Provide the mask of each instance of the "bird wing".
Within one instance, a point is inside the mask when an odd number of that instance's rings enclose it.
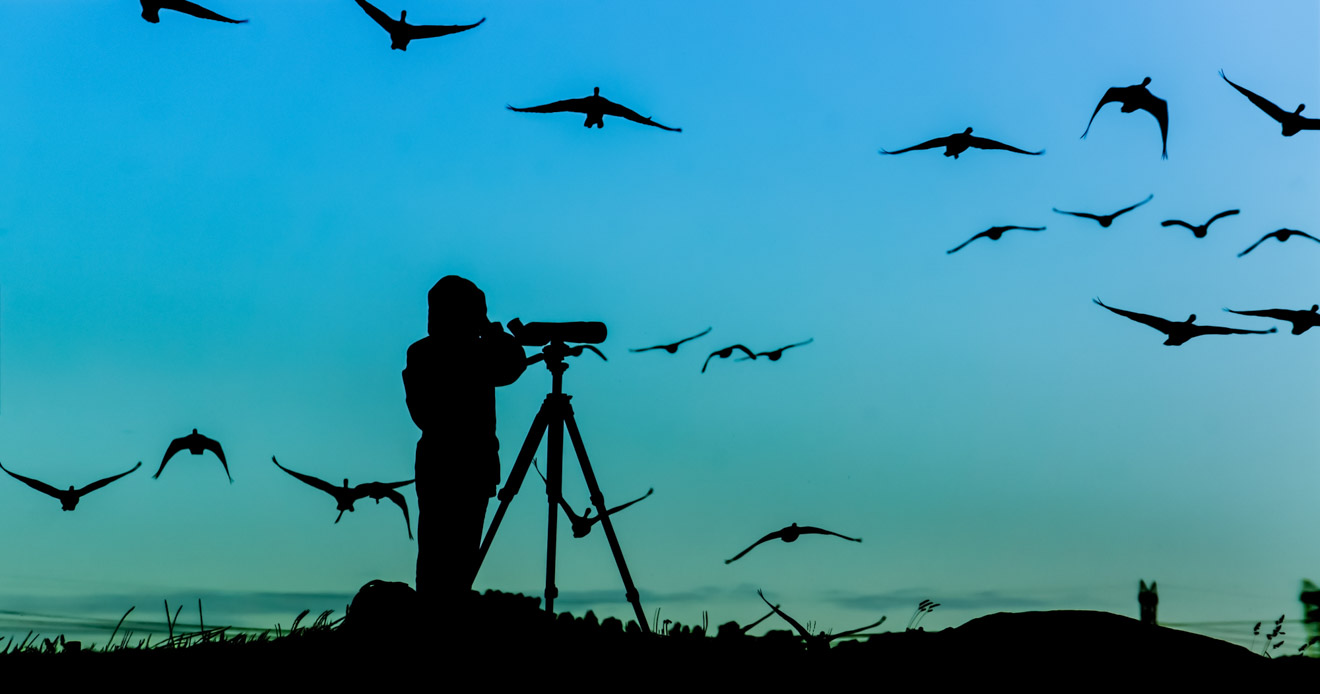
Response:
[[[228,478],[232,483],[232,477],[229,472],[226,459],[221,446],[218,441],[198,434],[197,436],[201,439],[204,450],[208,450],[214,453],[221,462]]]
[[[708,328],[701,332],[697,334],[690,337],[685,338],[673,344],[673,346],[677,346],[689,341],[694,340],[707,334],[712,331],[712,327],[708,327]]]
[[[1291,316],[1298,312],[1284,309],[1274,309],[1241,311],[1224,308],[1225,311],[1241,315],[1260,317],[1265,317],[1292,322]]]
[[[1099,221],[1100,216],[1094,214],[1083,212],[1079,212],[1059,210],[1058,208],[1051,208],[1057,213],[1066,214]]]
[[[571,523],[580,523],[584,518],[577,515],[567,503],[561,494],[558,498],[559,504],[569,518]],[[540,469],[535,459],[533,459],[533,466],[543,481],[549,491],[548,481]]]
[[[588,98],[577,98],[553,102],[537,106],[522,108],[514,107],[510,105],[505,105],[509,110],[520,112],[545,113],[568,112],[587,113]]]
[[[1043,154],[1045,150],[1033,152],[1024,150],[990,139],[973,136],[968,136],[967,140],[968,146],[987,150],[994,149],[1005,150],[1018,153],[1030,155],[1039,155]]]
[[[331,484],[328,482],[312,476],[296,472],[280,465],[274,455],[271,460],[282,470],[299,480],[309,485],[326,492],[337,498],[337,494],[342,488]]]
[[[1292,235],[1295,236],[1300,236],[1320,243],[1320,240],[1313,236],[1305,232],[1293,230]]]
[[[1087,135],[1095,117],[1105,104],[1115,101],[1123,101],[1125,92],[1123,87],[1111,87],[1105,93],[1097,105],[1089,121],[1086,129],[1080,138],[1084,139]]]
[[[665,126],[656,122],[649,118],[644,117],[628,108],[614,102],[602,98],[606,105],[603,110],[603,114],[624,118],[628,120],[642,124],[656,127],[665,130],[675,132],[681,132],[681,128],[676,128]]]
[[[1267,330],[1250,330],[1224,327],[1220,326],[1204,326],[1197,325],[1191,326],[1194,330],[1196,335],[1217,335],[1240,334],[1267,334],[1277,332],[1277,328],[1273,327]]]
[[[1223,79],[1251,101],[1255,105],[1276,121],[1282,123],[1289,116],[1293,115],[1268,100],[1228,79],[1221,69],[1219,73]]]
[[[157,472],[153,475],[153,479],[158,478],[168,461],[178,452],[187,448],[186,437],[181,437],[173,440],[167,448]]]
[[[1236,209],[1232,209],[1217,214],[1211,217],[1206,223],[1207,227],[1217,220],[1224,217],[1236,215],[1240,213],[1240,210]]]
[[[140,460],[133,468],[125,472],[102,479],[92,483],[78,490],[78,495],[81,496],[101,488],[118,479],[135,471],[141,466]]]
[[[1277,238],[1277,232],[1270,232],[1254,243],[1243,251],[1238,254],[1238,257],[1242,257],[1249,253],[1266,240],[1272,237]]]
[[[1142,104],[1141,108],[1152,114],[1157,120],[1161,128],[1162,140],[1162,158],[1167,159],[1168,110],[1166,100],[1152,96]]]
[[[803,526],[799,528],[799,533],[820,534],[831,535],[855,542],[861,542],[861,538],[855,538],[847,536],[831,531],[826,530],[818,527],[808,526]]]
[[[7,473],[11,476],[36,490],[56,498],[60,498],[60,491],[52,486],[34,479],[16,474],[0,465],[0,469]]]
[[[410,39],[420,39],[438,37],[457,33],[474,28],[485,22],[485,18],[483,18],[475,23],[467,25],[411,25],[408,31]]]
[[[1148,202],[1153,198],[1153,194],[1150,194],[1146,199],[1138,203],[1122,209],[1109,216],[1116,217],[1126,213]]]
[[[882,616],[877,622],[861,627],[844,631],[828,636],[827,639],[831,641],[838,638],[848,636],[854,634],[879,626],[885,622],[888,616]]]
[[[929,149],[947,146],[951,138],[948,136],[937,138],[909,147],[894,151],[890,151],[882,149],[878,151],[882,154],[899,154],[916,150]]]
[[[976,234],[966,241],[952,249],[945,252],[951,254],[960,250],[976,239],[984,237],[988,235],[989,231],[985,231]]]
[[[653,488],[649,488],[647,493],[636,499],[607,510],[604,516],[611,515],[645,499],[653,494]]]
[[[398,24],[398,21],[391,18],[382,11],[365,0],[356,0],[357,4],[377,23],[383,28],[390,32],[394,31],[394,27]]]
[[[659,349],[664,349],[669,345],[657,345],[644,348],[639,348],[635,349],[631,348],[629,350],[630,352],[637,353]]]
[[[812,635],[802,625],[782,611],[779,607],[771,604],[764,596],[762,591],[758,588],[758,594],[767,605],[777,614],[795,628],[802,637],[810,639]]]
[[[783,534],[783,529],[768,534],[763,537],[732,558],[725,561],[726,564],[732,563],[749,552],[758,545],[770,540],[775,539],[782,538]]]
[[[1015,226],[1009,226],[1001,227],[1001,230],[1005,231],[1010,230],[1018,230],[1037,231],[1041,231],[1046,230],[1047,227],[1031,227],[1019,226],[1013,225]]]
[[[1182,220],[1166,220],[1161,222],[1161,226],[1166,227],[1175,225],[1179,225],[1195,232],[1198,228]]]
[[[788,345],[780,348],[778,351],[782,351],[799,346],[809,344],[814,341],[814,338],[809,338],[806,340],[801,342]]]
[[[1176,324],[1172,321],[1154,316],[1111,307],[1104,304],[1097,298],[1092,300],[1097,304],[1119,315],[1134,321],[1141,323],[1170,335],[1170,331],[1175,329]]]
[[[411,525],[409,513],[406,500],[399,492],[393,489],[389,489],[383,492],[383,497],[389,499],[399,506],[404,516],[409,539],[414,539],[411,530]]]
[[[196,17],[229,23],[245,23],[249,20],[237,20],[223,16],[200,6],[187,0],[161,0],[160,5],[161,9],[167,9],[176,11]]]

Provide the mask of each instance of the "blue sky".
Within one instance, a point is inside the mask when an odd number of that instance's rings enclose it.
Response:
[[[365,504],[334,526],[332,500],[282,474],[268,460],[330,480],[411,479],[417,431],[406,414],[400,375],[407,345],[425,334],[426,291],[443,274],[468,276],[486,291],[491,320],[604,320],[608,361],[578,359],[565,378],[595,468],[611,504],[657,489],[615,522],[645,607],[686,623],[760,617],[759,586],[793,616],[839,631],[888,615],[894,626],[926,596],[944,604],[925,624],[939,629],[991,611],[1064,607],[1136,613],[1136,580],[1159,580],[1164,622],[1250,621],[1296,614],[1299,579],[1320,575],[1311,510],[1320,479],[1320,373],[1313,333],[1208,337],[1165,348],[1162,335],[1091,304],[1251,329],[1275,325],[1220,309],[1305,308],[1320,300],[1319,247],[1303,238],[1235,254],[1278,227],[1320,232],[1320,136],[1291,137],[1217,76],[1219,72],[1286,108],[1320,100],[1320,10],[1312,3],[1110,3],[1102,12],[1049,3],[656,3],[463,1],[379,5],[418,23],[486,23],[475,30],[390,51],[388,36],[350,0],[205,3],[251,23],[234,27],[167,12],[151,26],[131,1],[13,0],[0,4],[0,124],[0,463],[56,485],[83,484],[144,462],[144,470],[90,496],[71,514],[13,480],[0,480],[6,531],[0,538],[0,604],[73,616],[234,594],[214,619],[265,627],[300,611],[261,596],[299,594],[314,612],[333,608],[370,578],[412,581],[415,552],[393,508]],[[540,594],[544,571],[544,502],[530,483],[514,504],[476,586]],[[629,615],[604,536],[560,539],[560,608]],[[589,132],[576,114],[517,114],[504,109],[587,95],[592,90],[684,132],[679,135],[614,119]],[[497,395],[506,473],[550,381],[539,365]],[[1161,160],[1155,119],[1105,106],[1085,140],[1078,139],[1103,91],[1147,78],[1170,107],[1169,160]],[[1045,156],[974,150],[953,161],[933,151],[878,155],[966,128]],[[215,460],[185,456],[150,480],[168,441],[195,428],[223,442],[235,481],[227,485]],[[731,566],[722,562],[759,537],[794,521],[864,538],[861,545],[820,538],[764,545]],[[776,363],[718,361],[699,374],[706,353],[737,342],[765,350],[813,337]],[[944,251],[995,224],[1047,225],[1045,231]],[[1107,229],[1050,208],[1107,212],[1155,197]],[[1165,218],[1198,222],[1235,207],[1204,239],[1158,225]],[[691,335],[714,327],[674,356],[626,350]],[[585,506],[586,490],[566,487],[571,504]]]

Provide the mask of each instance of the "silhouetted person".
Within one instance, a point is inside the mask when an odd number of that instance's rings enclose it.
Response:
[[[498,323],[487,320],[485,294],[470,281],[453,275],[440,279],[428,293],[428,335],[409,346],[403,377],[409,414],[423,433],[417,445],[415,476],[418,508],[418,555],[416,588],[431,603],[466,596],[474,578],[488,500],[495,494],[500,477],[495,410],[495,388],[513,383],[527,367],[524,349]],[[423,534],[423,516],[429,530]]]
[[[1091,219],[1099,223],[1102,228],[1108,228],[1114,221],[1118,217],[1148,202],[1154,197],[1151,193],[1145,200],[1107,215],[1099,215],[1082,212],[1075,212],[1060,210],[1057,208],[1051,208],[1057,213],[1071,215],[1083,218]]]
[[[701,337],[709,333],[713,329],[709,327],[707,329],[695,335],[685,338],[673,343],[629,350],[634,353],[660,349],[664,350],[670,354],[674,354],[681,344]]]
[[[862,540],[812,526],[799,526],[794,522],[788,527],[769,533],[732,558],[724,561],[728,564],[739,559],[761,544],[770,540],[779,539],[789,543],[796,541],[802,534],[817,534],[832,535],[843,539],[860,543]]]
[[[997,149],[1029,155],[1038,155],[1043,154],[1045,150],[1034,152],[1024,150],[996,141],[971,135],[973,128],[968,127],[964,132],[934,139],[909,147],[895,151],[881,149],[879,153],[888,155],[905,153],[909,151],[945,147],[944,156],[956,159],[969,148],[976,148],[988,150]]]
[[[1292,323],[1291,334],[1300,335],[1313,327],[1320,327],[1320,305],[1314,304],[1310,310],[1271,309],[1259,310],[1239,311],[1226,308],[1224,310],[1228,312],[1244,315],[1271,318]]]
[[[1163,344],[1169,346],[1178,346],[1196,337],[1204,335],[1253,334],[1267,334],[1277,332],[1276,327],[1265,330],[1246,330],[1214,326],[1199,326],[1193,324],[1197,316],[1192,313],[1186,321],[1176,322],[1150,315],[1119,309],[1105,305],[1096,297],[1093,301],[1098,305],[1116,314],[1164,332],[1168,337]]]
[[[574,112],[586,114],[585,127],[603,128],[603,119],[606,115],[620,117],[637,123],[675,132],[682,132],[681,128],[674,128],[662,125],[623,106],[604,98],[599,95],[600,88],[596,86],[592,96],[558,101],[538,106],[521,108],[505,105],[508,109],[517,112],[543,113]]]
[[[473,24],[467,25],[413,25],[406,22],[406,10],[401,11],[400,18],[396,21],[365,0],[355,0],[368,15],[389,33],[392,41],[391,48],[406,51],[409,41],[444,36],[472,29],[484,22],[485,17]]]
[[[1238,254],[1238,258],[1244,256],[1253,250],[1267,239],[1274,238],[1281,242],[1286,242],[1291,236],[1298,236],[1309,239],[1320,243],[1320,239],[1298,230],[1284,228],[1269,233],[1243,251]]]
[[[343,481],[343,486],[339,487],[318,478],[293,471],[279,464],[273,455],[272,460],[279,468],[302,482],[328,493],[335,498],[339,513],[334,521],[337,525],[345,511],[354,511],[354,502],[363,498],[373,498],[378,504],[382,498],[389,498],[402,510],[407,528],[409,539],[413,539],[409,514],[406,499],[395,489],[414,483],[412,480],[390,483],[372,482],[359,484],[350,488],[346,477]]]
[[[142,7],[142,18],[151,23],[160,23],[159,11],[163,9],[175,11],[195,17],[228,23],[247,23],[247,19],[237,20],[226,17],[186,0],[139,0]]]
[[[1161,222],[1161,226],[1167,227],[1176,225],[1185,227],[1193,232],[1195,238],[1204,238],[1208,233],[1209,226],[1218,219],[1239,214],[1241,210],[1235,209],[1221,212],[1211,217],[1208,221],[1201,225],[1193,225],[1182,220],[1173,219]]]
[[[81,497],[91,492],[101,488],[116,480],[137,470],[141,465],[140,460],[134,467],[128,471],[96,481],[80,489],[76,489],[72,485],[66,490],[60,490],[40,481],[19,475],[12,472],[0,465],[0,469],[32,488],[55,498],[61,502],[63,511],[73,511]]]
[[[592,516],[593,511],[592,507],[587,507],[581,517],[576,514],[562,496],[558,496],[558,502],[570,521],[572,533],[575,538],[582,538],[588,535],[595,523],[649,497],[655,489],[650,488],[645,494],[638,498],[607,510],[602,516]],[[548,482],[534,459],[533,465],[548,489]]]
[[[223,450],[218,442],[198,433],[194,427],[191,434],[173,440],[167,449],[157,472],[153,475],[153,479],[157,479],[163,471],[167,462],[177,453],[183,450],[187,450],[194,455],[201,455],[208,450],[213,452],[220,460],[227,476],[232,484],[232,477],[229,472]]]
[[[1320,130],[1320,119],[1315,119],[1299,116],[1306,104],[1299,104],[1295,111],[1290,113],[1251,91],[1244,88],[1228,79],[1222,70],[1218,73],[1227,82],[1245,96],[1255,105],[1282,125],[1282,136],[1292,136],[1303,130]]]
[[[755,359],[757,355],[748,348],[740,344],[736,344],[713,352],[709,355],[703,364],[701,371],[703,373],[705,372],[709,363],[712,358],[729,358],[732,354],[734,350],[740,350],[746,354],[748,358]]]
[[[1010,230],[1023,230],[1037,232],[1047,229],[1044,227],[1000,226],[999,226],[995,226],[976,234],[968,240],[952,249],[945,252],[951,254],[960,250],[978,238],[988,238],[993,241],[999,240],[1004,232]]]
[[[813,342],[815,338],[810,338],[801,342],[792,344],[769,351],[756,353],[747,357],[739,358],[738,361],[740,361],[762,357],[766,357],[770,361],[777,361],[782,358],[784,350],[809,344]]]
[[[1131,113],[1137,110],[1145,110],[1155,117],[1161,129],[1162,145],[1162,158],[1167,159],[1168,114],[1166,101],[1155,96],[1146,88],[1151,82],[1151,78],[1147,77],[1140,84],[1123,87],[1113,87],[1107,90],[1093,112],[1086,129],[1081,137],[1086,138],[1095,117],[1104,105],[1111,102],[1120,102],[1122,113]]]
[[[1157,620],[1156,616],[1158,603],[1157,582],[1153,581],[1148,588],[1143,580],[1139,580],[1139,591],[1138,598],[1140,609],[1140,620],[1142,624],[1148,624],[1153,626],[1157,624]]]

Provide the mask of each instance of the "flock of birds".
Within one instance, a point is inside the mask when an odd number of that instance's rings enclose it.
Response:
[[[762,352],[754,352],[749,348],[741,344],[736,344],[713,351],[707,357],[700,371],[705,374],[711,360],[717,358],[725,359],[731,357],[735,351],[740,351],[745,355],[736,361],[756,360],[762,356],[772,362],[780,360],[785,350],[809,344],[814,341],[813,337],[804,341],[791,344],[771,350]],[[703,337],[713,329],[709,328],[695,335],[671,343],[639,348],[630,348],[630,352],[637,353],[655,350],[663,350],[670,354],[675,354],[680,346],[685,343]]]
[[[343,486],[339,487],[318,478],[285,468],[272,455],[272,460],[277,467],[304,483],[328,493],[336,500],[339,513],[334,522],[338,523],[344,512],[354,510],[354,502],[366,498],[372,498],[378,503],[383,499],[388,498],[400,507],[404,516],[409,538],[412,539],[410,518],[406,500],[396,489],[411,484],[414,480],[390,483],[370,482],[348,487],[348,479],[343,479]],[[33,489],[59,500],[64,511],[73,511],[83,496],[100,489],[137,470],[142,465],[140,461],[128,471],[98,480],[80,488],[70,485],[67,490],[61,490],[44,482],[15,473],[0,465],[0,469]],[[191,433],[171,441],[153,478],[158,479],[168,463],[176,454],[185,450],[197,457],[211,451],[221,463],[229,482],[233,482],[222,446],[215,440],[200,434],[196,428]]]

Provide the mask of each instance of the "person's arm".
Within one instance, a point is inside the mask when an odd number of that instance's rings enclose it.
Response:
[[[525,349],[497,322],[492,322],[482,337],[482,345],[487,364],[487,372],[494,386],[503,386],[511,384],[517,380],[527,367]]]

